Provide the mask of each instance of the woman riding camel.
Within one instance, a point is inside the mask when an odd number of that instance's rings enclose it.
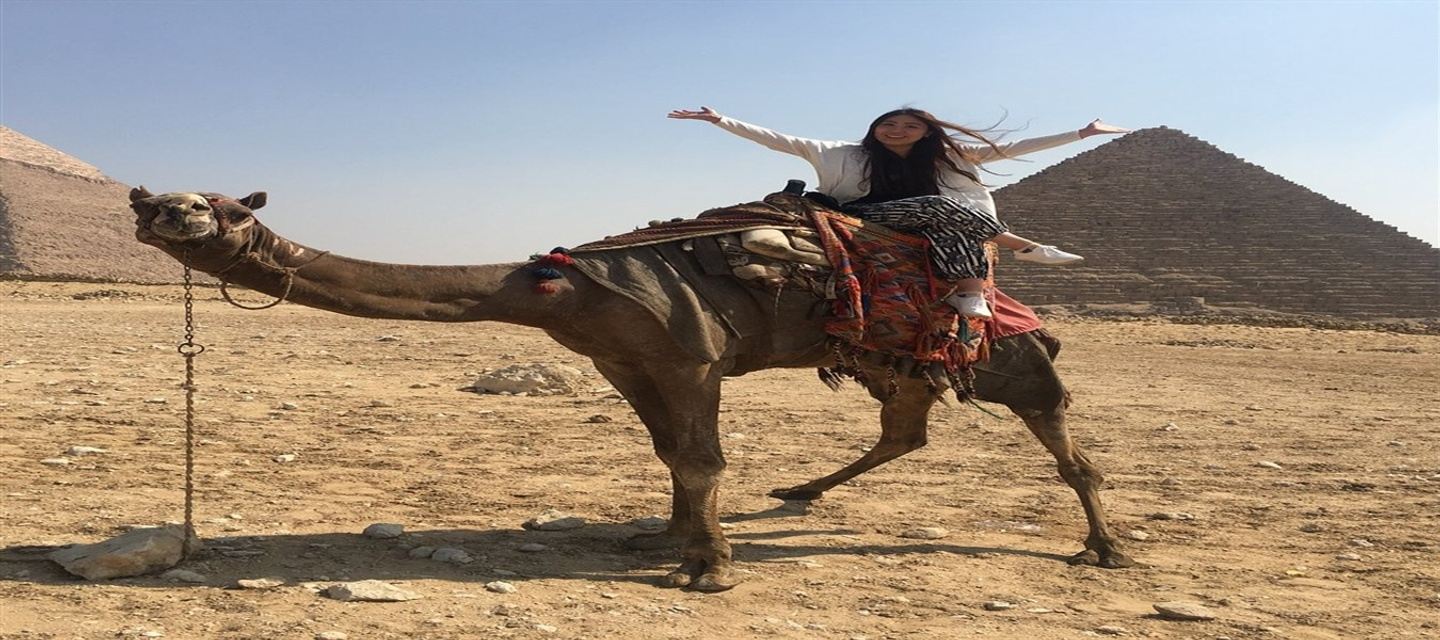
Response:
[[[991,317],[982,290],[990,266],[982,246],[987,240],[1014,251],[1017,260],[1047,264],[1065,264],[1083,261],[1083,257],[1009,233],[1008,227],[997,218],[993,198],[978,176],[979,165],[1060,146],[1094,135],[1123,133],[1129,131],[1096,120],[1077,131],[1004,143],[993,142],[982,132],[944,121],[921,109],[905,108],[888,112],[873,120],[862,142],[824,141],[793,137],[726,117],[706,106],[699,111],[674,110],[668,118],[703,120],[770,148],[804,158],[814,166],[820,180],[816,189],[841,203],[843,212],[901,231],[919,234],[931,242],[931,260],[939,275],[956,284],[956,293],[946,300],[967,317]],[[980,144],[965,144],[955,139],[950,130]]]

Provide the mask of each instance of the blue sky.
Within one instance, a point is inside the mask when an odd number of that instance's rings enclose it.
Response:
[[[466,263],[518,260],[556,245],[573,245],[642,224],[758,197],[796,176],[814,182],[810,166],[698,122],[666,120],[667,110],[706,104],[738,118],[804,137],[856,140],[875,114],[908,103],[963,123],[1025,128],[1015,138],[1078,128],[1094,117],[1134,128],[1166,125],[1186,132],[1440,246],[1439,2],[88,2],[2,0],[0,4],[0,122],[98,167],[118,180],[162,191],[270,192],[266,223],[296,241],[356,257],[397,262]],[[993,167],[1010,183],[1100,142],[1089,140]]]

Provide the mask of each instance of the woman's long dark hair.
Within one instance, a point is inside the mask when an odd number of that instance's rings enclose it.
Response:
[[[871,195],[891,199],[924,195],[938,195],[941,184],[940,174],[946,168],[959,173],[981,184],[978,176],[959,167],[951,156],[958,157],[978,165],[977,158],[973,152],[967,150],[952,136],[951,131],[989,146],[1004,157],[1003,152],[987,134],[990,130],[978,130],[942,120],[924,110],[912,108],[901,108],[884,113],[873,121],[861,143],[868,156],[867,178]],[[902,158],[889,149],[875,137],[875,129],[886,119],[901,115],[914,117],[927,125],[926,135],[913,145],[908,155]]]

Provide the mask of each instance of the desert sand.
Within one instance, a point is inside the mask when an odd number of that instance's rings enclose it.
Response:
[[[855,458],[878,435],[877,404],[854,385],[833,394],[808,370],[771,371],[727,381],[720,426],[729,462],[721,512],[746,582],[725,594],[702,594],[656,587],[677,554],[621,549],[642,519],[667,513],[669,481],[639,421],[586,361],[530,329],[488,323],[455,325],[356,319],[289,305],[255,313],[228,307],[212,288],[198,290],[198,423],[196,523],[208,549],[182,566],[203,576],[201,584],[146,577],[86,583],[43,558],[46,548],[106,539],[132,526],[182,518],[183,400],[180,288],[8,281],[0,288],[0,584],[0,638],[305,638],[336,631],[354,638],[1074,638],[1095,637],[1331,639],[1437,637],[1440,626],[1440,336],[1302,328],[1172,324],[1162,319],[1052,318],[1048,326],[1066,343],[1057,365],[1075,396],[1070,426],[1108,478],[1105,506],[1141,567],[1115,571],[1066,565],[1065,557],[1081,549],[1085,521],[1076,498],[1055,474],[1053,461],[1016,418],[996,419],[962,403],[935,409],[929,446],[838,488],[809,506],[769,499],[765,492],[827,473]],[[590,374],[591,388],[576,396],[487,396],[463,390],[479,372],[517,363],[566,363]],[[368,579],[387,581],[424,597],[399,603],[338,602],[315,592],[335,582]],[[548,508],[583,517],[586,526],[563,532],[529,531],[519,525]],[[1151,605],[1168,601],[1198,602],[1216,618],[1192,623],[1161,619]],[[409,557],[416,545],[463,548],[474,561],[462,565]],[[362,529],[379,522],[404,525],[400,539],[364,538]],[[942,539],[900,537],[916,527],[943,527]],[[236,589],[236,580],[278,578],[270,589]],[[101,448],[104,453],[66,455],[73,445]],[[493,581],[509,582],[514,593],[487,591]]]

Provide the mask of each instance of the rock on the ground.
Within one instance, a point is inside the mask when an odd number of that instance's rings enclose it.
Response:
[[[314,639],[317,640],[348,640],[348,634],[338,631],[325,631],[315,634]]]
[[[1103,625],[1096,628],[1095,631],[1104,635],[1124,635],[1128,633],[1128,629],[1124,627],[1116,625]]]
[[[473,562],[473,558],[465,551],[457,548],[443,547],[434,550],[430,557],[432,560],[457,564],[468,564]]]
[[[1151,606],[1163,618],[1172,620],[1189,621],[1201,621],[1214,619],[1216,615],[1206,607],[1197,603],[1184,601],[1172,601],[1168,602],[1155,603]]]
[[[95,455],[108,453],[107,449],[97,447],[78,445],[67,448],[66,455],[71,456]]]
[[[379,580],[364,580],[360,581],[335,584],[325,589],[324,593],[327,597],[341,601],[394,602],[399,602],[420,599],[422,595]]]
[[[207,577],[202,574],[193,571],[182,569],[172,569],[164,572],[159,576],[163,579],[198,584],[207,582]]]
[[[1269,469],[1278,470],[1284,469],[1281,465],[1272,461],[1262,460],[1258,462],[1257,461],[1256,466]]]
[[[1150,534],[1147,532],[1139,530],[1130,530],[1123,534],[1126,538],[1137,541],[1144,541],[1150,539]]]
[[[375,523],[366,527],[362,534],[366,537],[381,539],[390,539],[400,537],[404,531],[403,525],[392,523]]]
[[[236,582],[237,586],[242,589],[257,590],[264,590],[271,589],[284,585],[284,580],[275,578],[258,578],[256,579],[241,579]]]
[[[555,509],[549,509],[522,524],[525,529],[544,531],[561,531],[579,528],[585,524],[584,518],[567,514]]]
[[[514,585],[508,582],[500,581],[493,581],[485,584],[485,588],[492,592],[505,594],[514,593],[518,590]]]
[[[542,552],[548,550],[549,547],[543,544],[535,543],[526,543],[519,546],[518,550],[523,552],[532,553]]]
[[[77,545],[52,552],[46,557],[62,566],[66,571],[90,580],[99,580],[140,575],[172,568],[182,560],[185,535],[184,526],[168,525],[163,527],[138,528],[106,541],[85,545]],[[198,550],[200,545],[198,539],[192,538],[192,547]]]
[[[1016,605],[1012,603],[1004,601],[1000,601],[988,601],[983,604],[983,608],[988,611],[1002,611],[1014,609]]]
[[[532,396],[545,395],[574,395],[587,388],[583,373],[578,369],[564,365],[539,363],[510,365],[494,371],[481,374],[472,385],[473,390],[480,393],[525,393]]]
[[[430,558],[436,550],[436,548],[431,546],[420,546],[411,549],[407,554],[410,558],[421,559]]]
[[[73,463],[68,458],[62,457],[55,458],[48,458],[40,460],[40,464],[48,466],[58,467],[67,466]]]
[[[898,536],[904,538],[930,540],[941,539],[948,536],[949,532],[945,528],[939,527],[919,527],[901,531]]]

